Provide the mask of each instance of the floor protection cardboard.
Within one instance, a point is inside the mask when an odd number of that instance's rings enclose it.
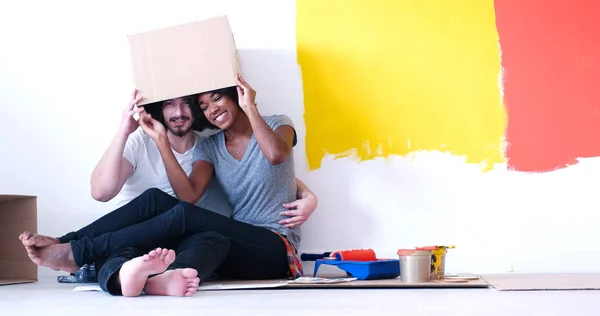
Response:
[[[547,290],[600,290],[600,273],[571,273],[567,274],[551,273],[529,274],[511,273],[505,274],[482,275],[482,278],[498,291],[538,291]]]
[[[206,282],[199,286],[198,291],[246,290],[254,290],[267,289],[271,290],[282,289],[373,289],[378,288],[383,289],[438,288],[488,288],[489,284],[480,278],[463,283],[459,283],[436,281],[417,283],[406,283],[401,281],[400,278],[376,280],[348,280],[348,278],[341,277],[339,282],[329,283],[308,283],[305,281],[285,280],[281,279],[267,280],[250,280],[246,281],[240,280],[226,280]],[[96,284],[90,285],[79,285],[72,290],[76,292],[97,291],[102,291],[100,287]],[[336,280],[335,277],[329,280]],[[309,277],[305,279],[313,279]]]
[[[385,288],[389,289],[412,288],[486,288],[490,286],[486,281],[480,278],[462,283],[447,282],[441,281],[434,281],[418,283],[410,283],[402,282],[399,277],[392,279],[370,280],[359,280],[331,283],[317,283],[299,282],[279,280],[249,281],[223,281],[207,282],[203,285],[209,289],[246,289],[253,288],[253,284],[257,288],[282,289],[362,289]]]

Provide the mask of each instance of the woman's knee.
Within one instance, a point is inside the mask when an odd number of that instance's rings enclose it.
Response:
[[[227,253],[229,251],[231,244],[230,239],[219,233],[212,231],[204,231],[189,236],[183,240],[180,246],[186,247],[198,247],[206,245],[209,245],[216,248],[223,253]]]

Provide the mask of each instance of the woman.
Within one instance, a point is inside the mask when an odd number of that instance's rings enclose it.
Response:
[[[281,253],[286,252],[286,262],[291,268],[290,273],[294,276],[301,275],[301,265],[294,258],[300,242],[300,227],[285,227],[280,224],[282,217],[280,213],[282,204],[296,196],[296,181],[292,149],[297,140],[291,119],[282,115],[261,117],[255,102],[256,93],[240,75],[237,79],[238,86],[202,93],[197,96],[198,104],[208,122],[222,131],[201,143],[193,158],[193,170],[188,178],[175,159],[169,146],[164,126],[148,115],[142,114],[140,124],[145,132],[157,142],[166,166],[168,176],[179,199],[183,201],[192,202],[202,195],[214,172],[229,198],[234,210],[232,217],[238,221],[249,224],[239,227],[245,236],[253,236],[259,247],[270,245],[263,256],[281,258]],[[276,271],[277,263],[272,269],[263,262],[243,268],[234,261],[225,260],[220,272],[227,276],[247,278],[274,278],[286,276],[284,274],[260,275],[259,271]],[[230,251],[232,259],[239,256],[234,243]],[[217,232],[224,233],[218,229],[212,229]],[[255,256],[251,251],[248,256]]]
[[[255,103],[255,91],[239,76],[238,87],[203,93],[198,96],[198,104],[207,120],[222,131],[203,142],[195,154],[192,172],[188,178],[172,154],[163,125],[146,113],[141,113],[140,124],[145,132],[156,141],[164,161],[168,176],[179,199],[183,201],[172,208],[138,224],[94,237],[83,237],[68,243],[41,248],[37,253],[30,253],[30,257],[38,264],[71,272],[86,263],[92,263],[99,258],[110,258],[124,249],[150,249],[159,245],[170,248],[200,233],[212,232],[229,239],[229,246],[222,262],[217,271],[218,276],[247,279],[266,279],[302,276],[302,267],[295,255],[301,239],[300,228],[281,224],[283,204],[296,196],[296,185],[292,149],[297,141],[292,122],[285,116],[260,116]],[[234,211],[231,219],[202,209],[192,204],[204,193],[213,171],[228,195]],[[121,258],[118,266],[105,275],[109,284],[123,282],[123,271],[127,266],[129,280],[132,268],[153,264],[151,259],[161,256],[143,256],[126,263]],[[164,265],[172,262],[170,254],[163,259],[157,259],[151,269],[145,269],[146,275],[136,275],[136,290],[126,292],[135,294],[140,289],[141,279],[152,274],[159,274]],[[154,200],[162,193],[155,189],[151,195]],[[210,271],[198,271],[198,275],[210,275]],[[160,251],[164,254],[172,252]]]

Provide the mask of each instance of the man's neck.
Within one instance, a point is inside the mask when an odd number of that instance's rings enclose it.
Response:
[[[225,132],[226,139],[229,140],[237,139],[241,137],[250,137],[252,134],[252,128],[249,120],[246,114],[242,111],[240,111],[236,118],[236,120]]]
[[[194,146],[195,140],[195,134],[193,130],[191,130],[183,136],[177,136],[169,132],[167,134],[171,148],[176,152],[182,154],[189,150]]]

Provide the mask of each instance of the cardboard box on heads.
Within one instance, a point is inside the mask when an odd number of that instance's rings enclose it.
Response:
[[[144,98],[137,106],[148,105],[170,99],[188,96],[212,90],[233,86],[237,84],[235,78],[241,72],[234,40],[227,16],[221,16],[212,18],[155,30],[128,36],[131,52],[133,76],[135,86]]]

